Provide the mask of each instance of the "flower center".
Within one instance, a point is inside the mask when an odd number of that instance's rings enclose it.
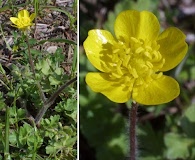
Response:
[[[160,47],[157,43],[156,41],[152,42],[148,42],[131,37],[130,42],[126,43],[119,41],[119,42],[112,45],[112,55],[110,55],[111,61],[111,69],[110,76],[113,80],[116,79],[120,79],[120,83],[131,88],[142,85],[144,83],[148,84],[151,81],[162,76],[162,72],[159,72],[159,69],[163,67],[165,60],[161,55],[159,51],[158,51]]]
[[[17,22],[17,24],[19,28],[24,28],[30,26],[31,26],[31,22],[30,18],[26,17],[24,17],[20,18]]]

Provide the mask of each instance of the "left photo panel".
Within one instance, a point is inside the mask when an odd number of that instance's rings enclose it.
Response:
[[[21,0],[16,0],[12,1],[2,0],[0,3],[0,132],[0,160],[21,159],[44,160],[42,159],[53,160],[73,160],[77,159],[77,123],[78,112],[77,105],[77,65],[77,34],[77,7],[77,0],[69,0],[63,1],[53,0]]]

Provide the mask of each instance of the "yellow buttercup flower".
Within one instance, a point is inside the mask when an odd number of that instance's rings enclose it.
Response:
[[[11,22],[15,25],[12,25],[12,26],[17,28],[23,31],[28,30],[26,29],[30,29],[31,28],[29,27],[33,25],[32,21],[33,21],[35,17],[35,13],[32,13],[30,16],[29,13],[27,10],[22,10],[18,12],[18,17],[12,17],[10,18]]]
[[[88,36],[84,43],[84,49],[89,60],[100,72],[91,72],[86,75],[86,82],[93,91],[102,93],[113,102],[122,103],[127,102],[130,98],[141,104],[150,105],[162,104],[170,101],[174,99],[179,95],[180,91],[179,85],[176,80],[163,74],[164,71],[167,71],[173,68],[179,64],[186,54],[188,48],[185,39],[185,35],[178,29],[174,27],[171,27],[167,29],[160,34],[160,26],[157,18],[153,13],[146,11],[141,12],[133,10],[128,10],[120,13],[116,19],[114,27],[115,37],[113,37],[111,33],[105,30],[94,29],[89,31]]]

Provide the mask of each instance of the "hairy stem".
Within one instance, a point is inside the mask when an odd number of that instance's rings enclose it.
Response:
[[[136,142],[137,144],[136,139],[136,126],[137,112],[138,104],[136,102],[132,102],[132,104],[131,108],[129,112],[130,124],[130,160],[136,160],[136,154],[137,146]]]

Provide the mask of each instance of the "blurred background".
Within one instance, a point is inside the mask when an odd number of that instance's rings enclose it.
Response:
[[[80,160],[123,160],[128,159],[128,141],[129,143],[128,113],[127,104],[117,104],[113,103],[104,96],[99,93],[95,93],[85,84],[85,77],[88,71],[97,71],[87,59],[82,45],[90,29],[103,29],[108,30],[114,34],[113,30],[115,18],[122,10],[133,9],[141,11],[146,10],[153,12],[158,18],[161,25],[161,31],[171,26],[179,27],[186,35],[186,40],[189,46],[188,52],[184,60],[175,68],[165,74],[175,77],[179,83],[181,90],[180,96],[173,101],[169,103],[157,106],[139,106],[137,124],[138,152],[139,160],[195,160],[195,1],[193,0],[111,0],[80,0],[80,53],[80,143]]]

